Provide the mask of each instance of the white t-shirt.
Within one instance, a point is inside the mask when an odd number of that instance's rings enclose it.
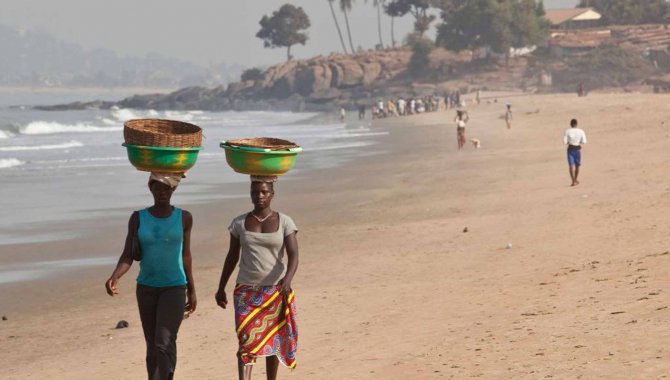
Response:
[[[565,144],[573,145],[574,146],[578,146],[587,142],[586,138],[585,133],[582,129],[574,127],[575,128],[570,128],[566,129],[563,140]]]

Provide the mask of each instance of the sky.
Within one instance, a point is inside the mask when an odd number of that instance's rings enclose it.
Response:
[[[266,66],[286,60],[285,48],[265,49],[261,40],[255,37],[262,15],[269,15],[286,2],[302,7],[310,18],[309,39],[305,46],[297,45],[291,48],[294,58],[304,58],[341,51],[341,47],[327,0],[192,0],[186,1],[166,0],[3,0],[0,14],[0,24],[29,29],[41,30],[67,42],[77,43],[86,48],[102,48],[114,51],[124,56],[144,56],[150,53],[157,53],[164,56],[178,58],[204,65],[220,63],[240,64],[246,67]],[[354,8],[349,17],[355,47],[372,48],[378,41],[376,9],[372,6],[372,0],[354,0]],[[411,31],[413,21],[411,15],[395,21],[395,36],[398,41]],[[544,0],[545,8],[574,7],[579,0]],[[382,35],[385,44],[390,43],[390,18],[382,17]],[[336,13],[346,39],[346,35],[343,15],[336,6]]]

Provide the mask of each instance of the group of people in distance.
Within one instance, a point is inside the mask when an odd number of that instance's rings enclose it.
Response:
[[[266,357],[267,379],[276,379],[279,363],[293,369],[296,364],[297,336],[295,298],[291,284],[298,266],[297,227],[290,217],[271,209],[276,177],[251,176],[250,192],[253,210],[234,218],[229,227],[229,246],[215,299],[220,308],[226,309],[230,303],[226,289],[234,269],[239,266],[239,272],[232,293],[232,303],[239,346],[237,357],[239,379],[250,380],[252,367],[258,357]],[[128,271],[134,261],[140,261],[140,270],[137,278],[136,295],[146,346],[146,368],[149,380],[173,380],[177,359],[176,341],[181,322],[197,309],[196,290],[192,271],[191,236],[193,217],[190,212],[171,205],[171,198],[182,178],[182,174],[152,173],[147,184],[154,200],[152,206],[133,212],[130,218],[123,251],[111,276],[105,283],[106,292],[111,296],[118,294],[118,280]]]
[[[414,97],[406,99],[401,97],[396,100],[379,100],[371,106],[371,115],[372,119],[401,116],[405,116],[427,112],[431,112],[438,111],[440,101],[439,97],[432,95],[421,97]],[[359,105],[359,120],[365,117],[365,105]]]

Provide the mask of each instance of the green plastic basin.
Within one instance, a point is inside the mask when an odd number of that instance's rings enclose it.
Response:
[[[276,150],[276,151],[259,148],[232,146],[223,141],[219,146],[225,150],[227,164],[236,172],[244,174],[253,175],[280,176],[284,174],[294,167],[298,153],[302,152],[302,148],[298,147],[285,150]]]
[[[160,147],[125,144],[121,144],[126,147],[129,160],[133,166],[142,171],[168,172],[179,173],[185,172],[195,165],[199,151],[203,149],[202,147],[189,147],[185,148],[175,147]]]

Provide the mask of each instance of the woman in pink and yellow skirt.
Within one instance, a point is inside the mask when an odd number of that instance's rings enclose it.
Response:
[[[225,287],[239,261],[239,271],[233,294],[236,328],[239,343],[238,358],[238,371],[240,380],[250,380],[252,367],[258,357],[266,357],[267,379],[276,379],[279,363],[291,369],[295,368],[296,362],[297,338],[296,311],[291,282],[298,266],[298,245],[296,235],[298,230],[290,216],[271,210],[271,202],[274,195],[274,184],[276,177],[252,176],[250,196],[255,209],[235,218],[229,226],[230,236],[230,245],[223,269],[216,298],[217,304],[225,309],[228,303]],[[288,261],[284,264],[284,255]]]

